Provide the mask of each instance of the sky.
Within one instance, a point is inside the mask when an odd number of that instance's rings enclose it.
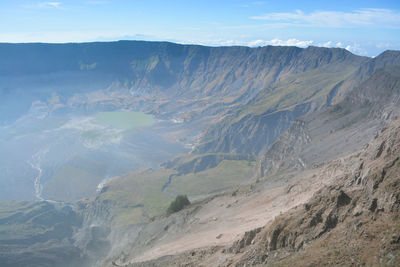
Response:
[[[388,49],[400,50],[400,0],[382,0],[378,1],[366,0],[303,1],[279,0],[270,1],[222,0],[72,0],[53,0],[49,1],[35,0],[0,0],[0,42],[49,42],[53,43],[130,40],[169,41],[179,43],[217,46],[240,45],[252,46],[279,45],[341,47],[359,55],[375,56]]]

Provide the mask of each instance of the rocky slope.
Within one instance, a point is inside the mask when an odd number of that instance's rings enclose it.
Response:
[[[400,169],[399,155],[400,151],[400,120],[396,119],[384,128],[367,148],[347,159],[358,164],[357,168],[351,172],[346,173],[332,185],[323,188],[317,192],[309,202],[275,219],[273,223],[262,230],[254,238],[253,245],[249,246],[236,264],[240,266],[246,264],[254,264],[289,265],[295,263],[299,266],[336,265],[374,265],[397,266],[400,262],[400,241],[399,237],[400,193],[398,173]]]

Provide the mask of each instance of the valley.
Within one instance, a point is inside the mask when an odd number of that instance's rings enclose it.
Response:
[[[31,197],[26,196],[26,200],[37,198],[43,200],[43,196],[51,200],[75,201],[81,198],[93,196],[96,192],[97,185],[102,181],[135,169],[139,167],[157,167],[161,158],[166,160],[175,153],[186,151],[181,144],[164,141],[162,137],[151,128],[155,121],[152,116],[143,113],[126,111],[116,111],[114,112],[100,112],[92,115],[80,116],[70,114],[40,118],[30,117],[23,118],[12,126],[3,130],[4,136],[1,141],[4,145],[2,161],[6,170],[11,164],[7,162],[7,154],[13,150],[14,157],[19,157],[21,161],[17,164],[13,164],[16,169],[2,174],[9,176],[18,177],[30,173],[28,179],[32,181]],[[3,199],[11,199],[13,192],[5,184],[2,189],[8,192],[8,196],[4,191],[2,195]],[[149,155],[150,150],[156,151],[161,148],[164,152],[157,153],[157,157],[153,158]],[[57,195],[69,186],[70,190],[64,194],[71,194],[75,190],[74,196]],[[17,148],[25,143],[25,149]],[[84,191],[78,192],[76,188],[80,188]],[[3,176],[2,182],[8,177]]]

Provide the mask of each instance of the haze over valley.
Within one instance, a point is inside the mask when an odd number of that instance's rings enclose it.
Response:
[[[214,10],[205,17],[198,17],[211,8],[203,3],[181,5],[179,11],[143,2],[122,4],[118,1],[58,1],[29,3],[1,3],[0,17],[11,21],[9,30],[0,29],[0,57],[0,266],[122,266],[127,267],[160,266],[398,266],[400,262],[400,160],[400,53],[398,44],[399,12],[395,2],[365,3],[376,8],[360,7],[360,3],[315,4],[305,0],[301,10],[288,10],[279,3],[239,1],[213,3]],[[120,38],[108,37],[130,28],[133,33],[139,22],[146,33]],[[152,21],[143,13],[162,17],[164,23]],[[87,40],[77,33],[95,34],[103,36]],[[106,25],[105,13],[113,22]],[[74,42],[56,41],[63,37]],[[33,31],[33,25],[43,32]]]

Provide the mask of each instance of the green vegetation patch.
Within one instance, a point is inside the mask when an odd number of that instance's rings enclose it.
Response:
[[[168,181],[170,175],[176,173],[171,170],[165,170],[155,171],[147,170],[145,171],[137,172],[121,177],[115,178],[107,184],[105,192],[99,195],[97,201],[111,201],[115,207],[112,211],[115,223],[125,225],[139,223],[147,221],[152,217],[158,215],[163,214],[167,208],[169,203],[174,199],[172,195],[162,192],[163,185]]]
[[[171,169],[149,170],[140,171],[110,180],[106,185],[103,192],[97,197],[96,201],[112,203],[113,208],[111,210],[114,223],[120,226],[124,226],[146,222],[154,216],[165,214],[170,204],[175,198],[176,195],[186,195],[190,196],[210,194],[224,190],[247,181],[251,177],[253,169],[255,165],[255,161],[241,160],[222,160],[215,168],[211,168],[203,171],[177,176],[179,172]],[[171,184],[167,184],[171,177]],[[163,186],[168,185],[164,191]]]
[[[246,181],[250,178],[253,169],[255,165],[255,161],[239,160],[223,160],[217,167],[194,173],[178,176],[174,176],[171,183],[168,187],[167,190],[172,193],[177,194],[200,195],[221,191]]]
[[[190,205],[190,201],[188,199],[186,195],[179,195],[174,199],[176,200],[172,201],[167,210],[167,214],[171,214],[179,211],[183,209],[185,206]]]

